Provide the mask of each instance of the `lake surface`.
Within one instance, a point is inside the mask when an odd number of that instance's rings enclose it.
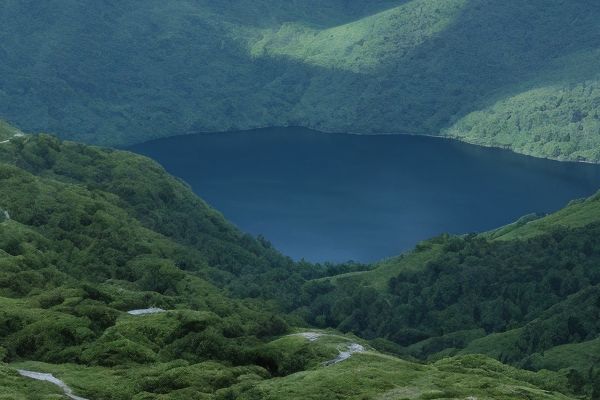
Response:
[[[600,165],[564,163],[522,156],[503,150],[484,148],[443,139],[401,135],[364,136],[320,133],[300,128],[270,128],[236,133],[201,134],[173,137],[135,145],[131,150],[154,158],[170,172],[188,182],[197,193],[244,231],[263,235],[284,253],[296,259],[303,258],[313,261],[372,261],[399,254],[422,240],[443,233],[464,233],[485,231],[512,222],[525,214],[554,212],[573,199],[590,195],[600,189]]]

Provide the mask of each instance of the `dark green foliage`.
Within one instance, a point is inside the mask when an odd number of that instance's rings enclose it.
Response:
[[[339,0],[282,2],[273,0],[220,2],[203,0],[147,1],[142,8],[133,0],[105,3],[88,1],[84,5],[67,0],[29,1],[5,0],[0,7],[0,59],[0,115],[31,131],[61,132],[66,137],[102,144],[125,144],[169,135],[291,125],[341,132],[404,132],[447,135],[480,144],[508,147],[527,154],[564,159],[600,160],[598,101],[598,2],[591,0],[566,1],[414,0],[343,1]],[[29,156],[30,163],[42,169],[53,160],[37,151]]]
[[[286,281],[294,264],[261,241],[241,233],[194,195],[188,187],[170,176],[149,160],[131,154],[61,142],[51,136],[41,135],[36,137],[15,138],[0,148],[0,195],[2,209],[10,210],[11,219],[0,223],[0,341],[3,360],[10,362],[29,360],[97,366],[118,367],[184,360],[194,363],[218,360],[229,366],[250,364],[270,338],[287,333],[288,325],[277,313],[277,306],[259,301],[247,302],[230,298],[225,289],[219,289],[208,281],[214,273],[222,271],[227,279],[216,283],[223,287],[231,286],[248,274],[254,273],[257,282],[266,274],[276,273]],[[181,310],[151,316],[137,317],[126,315],[122,311],[153,306]],[[207,393],[232,385],[236,372],[227,373],[206,386]],[[172,387],[163,387],[161,394],[190,385],[184,381]],[[311,274],[316,275],[319,267],[310,265]],[[218,366],[219,371],[230,368]]]
[[[77,262],[79,271],[86,268],[93,273],[118,279],[137,280],[143,289],[164,293],[174,290],[181,277],[180,270],[200,271],[216,285],[229,288],[238,297],[279,298],[288,308],[293,306],[298,288],[305,279],[366,268],[352,263],[345,266],[296,264],[279,253],[264,239],[256,239],[239,231],[194,194],[187,185],[167,174],[162,167],[146,158],[129,153],[59,141],[48,135],[13,139],[10,146],[0,147],[0,158],[32,173],[52,178],[49,182],[40,182],[18,169],[4,165],[0,171],[7,179],[5,187],[21,188],[29,194],[22,202],[16,198],[20,193],[6,194],[15,205],[11,211],[17,221],[43,229],[46,236],[51,233],[61,239],[68,239],[62,246],[73,246],[71,262]],[[5,247],[10,254],[16,255],[21,242],[12,235]],[[31,154],[42,154],[53,161],[36,162]],[[103,237],[102,242],[90,246],[90,237]],[[155,235],[157,244],[151,246],[146,237]],[[172,242],[165,247],[159,236],[167,237]],[[144,227],[154,232],[136,228]]]
[[[467,352],[485,352],[503,361],[531,369],[552,367],[549,361],[541,364],[537,361],[545,352],[563,345],[585,344],[600,337],[600,224],[590,219],[588,224],[579,228],[553,227],[546,233],[523,239],[504,241],[492,240],[488,235],[444,236],[421,246],[414,254],[430,254],[427,261],[416,268],[406,269],[391,276],[384,291],[373,286],[367,274],[362,277],[308,282],[303,287],[305,304],[303,313],[311,323],[323,327],[332,327],[374,339],[373,345],[384,351],[426,359],[455,354],[463,349]],[[557,369],[570,365],[576,367],[569,376],[573,390],[589,394],[592,390],[593,382],[584,371],[589,366],[587,359],[580,359],[575,364],[571,361],[555,364]],[[588,200],[589,206],[599,203]],[[376,278],[377,267],[371,275]]]
[[[356,332],[367,337],[386,337],[404,346],[429,338],[469,329],[484,329],[486,333],[499,332],[518,327],[539,317],[550,307],[563,301],[576,293],[590,307],[565,308],[565,314],[555,318],[551,331],[545,326],[528,325],[522,339],[529,343],[520,353],[529,354],[560,344],[589,340],[600,334],[600,328],[594,323],[597,311],[597,293],[600,282],[600,224],[593,224],[585,227],[571,230],[556,230],[549,234],[523,241],[498,242],[477,236],[449,237],[444,245],[442,254],[427,263],[422,269],[404,272],[390,279],[386,294],[369,287],[358,286],[350,281],[333,286],[326,281],[304,285],[314,322]],[[463,347],[465,343],[447,344],[426,353],[430,354],[447,347]],[[550,342],[539,339],[540,333],[552,338]],[[526,338],[531,334],[538,339]],[[569,301],[575,303],[575,297]]]
[[[337,370],[320,364],[336,355],[349,339],[328,333],[314,343],[298,336],[287,336],[291,326],[309,323],[321,327],[333,327],[378,339],[372,344],[388,352],[425,358],[433,355],[453,354],[491,336],[486,333],[512,334],[500,353],[487,352],[500,359],[533,369],[543,361],[539,355],[562,344],[583,344],[597,337],[600,330],[599,224],[589,223],[577,228],[561,228],[524,240],[494,241],[489,236],[439,237],[421,245],[411,256],[430,261],[416,267],[390,272],[390,266],[336,265],[316,265],[293,261],[279,254],[265,239],[242,234],[179,182],[148,159],[127,153],[62,142],[48,135],[17,137],[0,147],[0,207],[9,211],[11,218],[0,223],[0,361],[11,363],[83,377],[76,388],[89,397],[100,400],[217,398],[266,398],[262,382],[274,376],[291,382],[314,371],[311,379]],[[399,364],[411,371],[427,368],[370,352],[359,357],[365,369],[386,362],[386,367],[366,375],[368,394],[396,386],[373,387],[371,379],[399,379],[389,375]],[[582,394],[594,394],[597,372],[573,365],[573,372],[563,378],[572,391],[583,381]],[[470,358],[436,366],[436,372],[469,374],[490,360]],[[170,311],[153,315],[131,316],[124,311],[158,306]],[[361,277],[377,276],[385,266],[387,286],[365,284]],[[497,364],[489,365],[496,379],[506,379],[515,372]],[[14,372],[0,365],[0,381],[16,388]],[[462,396],[463,391],[440,383],[447,395]],[[35,393],[36,385],[24,386],[20,393]],[[535,385],[554,388],[560,384],[535,381]],[[520,371],[528,380],[539,375]],[[332,385],[327,375],[320,387]],[[597,202],[576,203],[592,208]],[[282,391],[273,398],[289,398]]]
[[[318,357],[315,347],[305,342],[301,346],[291,349],[283,349],[271,347],[266,349],[261,349],[253,355],[253,362],[263,367],[276,376],[284,376],[308,369]]]
[[[577,394],[581,394],[586,383],[584,376],[578,371],[574,369],[571,369],[568,374],[567,378],[568,380],[568,384],[573,393]]]
[[[597,375],[592,384],[591,400],[596,400],[600,399],[600,375]]]

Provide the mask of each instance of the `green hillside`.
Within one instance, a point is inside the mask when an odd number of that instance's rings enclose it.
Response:
[[[536,78],[521,87],[517,87],[513,93],[502,95],[496,102],[468,114],[442,132],[445,135],[476,144],[506,148],[525,154],[563,160],[573,160],[598,162],[600,158],[600,116],[598,109],[600,102],[599,80],[600,76],[595,66],[599,60],[599,54],[597,50],[574,54],[554,60],[541,74],[541,78]]]
[[[493,232],[459,237],[444,235],[419,244],[411,253],[381,263],[370,270],[310,281],[304,285],[305,303],[298,311],[314,324],[360,335],[380,349],[423,360],[434,360],[457,354],[484,354],[515,366],[533,370],[545,369],[569,373],[571,387],[579,393],[591,393],[600,383],[600,355],[597,351],[597,340],[600,334],[600,262],[598,258],[600,246],[600,196],[596,195],[588,199],[574,201],[563,210],[542,218],[528,218]]]
[[[207,0],[145,1],[143,6],[132,0],[106,3],[89,1],[51,0],[45,2],[6,0],[0,6],[0,116],[29,131],[57,132],[65,137],[91,143],[121,145],[177,134],[295,125],[327,131],[367,133],[389,132],[443,135],[483,145],[505,147],[525,154],[567,160],[600,161],[600,120],[598,116],[598,60],[600,4],[590,0],[505,1],[473,0],[381,0],[366,2],[343,0],[278,2],[272,0],[216,2]]]
[[[465,5],[466,0],[452,0],[441,3],[429,0],[408,1],[399,6],[341,25],[320,29],[310,25],[297,22],[285,23],[275,28],[260,30],[260,40],[251,43],[251,54],[255,57],[283,57],[301,61],[307,64],[332,69],[337,69],[360,73],[375,74],[384,67],[389,67],[400,60],[409,56],[412,51],[446,29],[453,21]]]
[[[94,400],[273,399],[469,398],[505,399],[523,396],[533,399],[573,399],[568,372],[531,372],[509,367],[485,356],[462,355],[432,363],[409,361],[378,351],[359,336],[299,327],[308,325],[300,313],[285,313],[300,307],[305,290],[328,275],[357,273],[358,265],[322,266],[293,262],[277,252],[263,239],[258,240],[240,232],[181,183],[150,160],[130,153],[61,141],[49,135],[26,136],[4,124],[0,129],[8,141],[0,144],[0,354],[0,399],[65,399],[59,387],[20,376],[18,370],[52,374],[69,386],[73,394]],[[165,311],[144,315],[132,315],[128,311],[157,307]],[[326,364],[350,349],[357,351],[338,363]],[[551,356],[535,360],[536,365],[555,362]]]

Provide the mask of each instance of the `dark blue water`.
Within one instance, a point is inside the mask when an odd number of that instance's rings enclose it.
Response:
[[[600,166],[558,162],[522,156],[503,150],[483,148],[443,139],[399,135],[365,136],[320,133],[300,128],[272,128],[247,132],[192,135],[167,138],[134,146],[131,150],[154,158],[170,172],[188,182],[197,193],[243,230],[255,234],[262,234],[288,256],[315,261],[371,261],[399,254],[422,240],[445,232],[454,233],[480,232],[504,225],[532,212],[545,213],[559,209],[572,199],[590,195],[600,188]]]

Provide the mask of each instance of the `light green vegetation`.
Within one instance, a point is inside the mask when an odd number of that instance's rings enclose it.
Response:
[[[284,56],[308,64],[333,69],[347,70],[358,73],[376,73],[379,69],[393,65],[399,59],[410,57],[414,49],[448,27],[465,4],[466,0],[451,0],[443,2],[432,0],[413,0],[402,5],[353,22],[321,30],[296,23],[283,24],[276,30],[272,29],[259,31],[261,39],[251,44],[251,54],[256,57],[270,57]]]
[[[569,344],[558,346],[547,351],[542,354],[537,354],[530,359],[531,366],[536,369],[557,369],[570,368],[577,365],[584,374],[593,366],[597,366],[600,361],[600,338],[596,339],[576,344]]]
[[[423,242],[417,248],[425,247],[430,251],[414,251],[408,252],[400,256],[388,259],[377,263],[376,267],[366,271],[351,272],[344,274],[339,274],[332,277],[326,277],[314,281],[327,282],[344,285],[353,284],[368,284],[369,286],[379,290],[383,290],[387,289],[390,278],[397,276],[399,272],[408,272],[421,269],[424,264],[441,254],[442,249],[440,244]]]
[[[15,369],[10,367],[5,364],[0,362],[0,389],[1,387],[0,399],[5,400],[50,400],[65,399],[62,395],[62,390],[48,384],[31,380],[24,379],[19,375]]]
[[[548,387],[559,387],[560,380],[550,382],[558,377],[548,374],[537,374],[515,370],[484,357],[470,357],[446,359],[431,365],[422,365],[409,362],[375,352],[366,352],[354,356],[345,362],[328,367],[296,373],[287,377],[262,382],[257,387],[264,399],[288,399],[292,398],[315,399],[423,399],[446,398],[450,399],[483,398],[509,399],[526,397],[533,399],[563,399],[570,398],[550,390],[541,390],[536,385]]]
[[[473,143],[504,147],[530,155],[568,160],[600,161],[600,126],[598,118],[598,45],[600,5],[592,0],[564,1],[412,0],[344,1],[340,0],[283,2],[274,0],[217,2],[208,0],[146,1],[143,8],[132,0],[111,3],[87,2],[82,4],[66,0],[32,1],[6,0],[0,7],[0,116],[29,131],[48,131],[92,143],[122,145],[170,135],[274,126],[303,126],[325,131],[368,133],[412,133],[450,136]]]
[[[516,223],[489,233],[457,237],[445,235],[421,243],[415,250],[400,257],[385,261],[368,270],[310,281],[304,287],[309,299],[301,310],[314,324],[356,333],[372,340],[371,344],[381,350],[429,361],[455,355],[484,354],[506,363],[532,370],[548,369],[569,375],[568,386],[579,394],[598,395],[600,387],[597,366],[600,359],[596,348],[600,327],[598,320],[600,309],[600,272],[598,268],[598,230],[600,226],[600,208],[599,195],[587,199],[574,201],[562,210],[544,217],[525,217]]]
[[[600,222],[600,193],[586,199],[574,200],[566,207],[550,215],[540,218],[531,217],[522,219],[518,222],[499,229],[490,233],[491,238],[500,240],[521,239],[525,239],[547,233],[558,227],[571,228],[578,228],[593,223]]]
[[[183,400],[188,399],[208,399],[215,398],[213,393],[225,387],[238,385],[244,387],[264,379],[267,374],[263,369],[254,367],[230,367],[219,363],[208,361],[196,364],[191,364],[184,361],[175,362],[115,368],[97,367],[84,367],[80,365],[68,364],[55,365],[46,363],[32,362],[21,363],[11,366],[29,370],[40,371],[51,373],[65,382],[78,395],[101,400],[163,399]],[[53,386],[48,383],[45,388],[49,389]],[[217,398],[227,399],[226,395]]]
[[[598,364],[600,358],[599,339],[595,339],[584,342],[560,345],[541,352],[536,353],[527,358],[524,364],[528,369],[539,370],[566,370],[571,371],[575,370],[584,377],[583,380],[589,377],[588,375]],[[484,354],[499,359],[503,357],[503,352],[518,342],[523,333],[523,329],[516,329],[507,332],[489,335],[472,341],[466,348],[459,351],[458,354]]]
[[[600,89],[598,79],[589,81],[555,84],[532,89],[501,100],[486,109],[471,113],[444,132],[445,135],[476,144],[506,148],[524,154],[562,160],[600,161]]]
[[[445,359],[430,365],[417,364],[371,350],[354,355],[346,361],[330,366],[323,366],[322,362],[327,360],[351,339],[336,335],[324,335],[312,343],[300,337],[286,336],[267,345],[283,353],[311,355],[311,366],[304,371],[278,378],[266,379],[266,371],[255,367],[241,367],[233,368],[214,362],[191,364],[183,361],[122,368],[86,367],[70,364],[57,365],[35,362],[17,363],[13,367],[51,373],[63,380],[75,391],[97,399],[203,399],[214,398],[207,392],[216,390],[216,398],[263,399],[395,399],[464,398],[471,396],[494,399],[508,399],[526,395],[532,399],[567,399],[572,398],[555,391],[566,383],[566,377],[546,372],[538,373],[520,371],[481,356],[469,356]],[[164,394],[157,396],[151,394],[158,390]],[[12,374],[9,369],[5,367],[6,375]],[[50,392],[51,386],[47,383],[45,388]]]

